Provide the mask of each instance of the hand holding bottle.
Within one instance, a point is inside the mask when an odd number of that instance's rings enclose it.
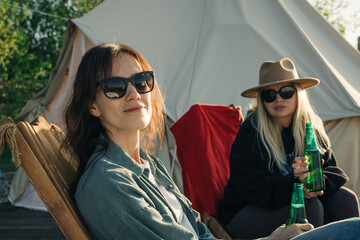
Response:
[[[294,175],[296,178],[297,176],[301,183],[302,183],[306,186],[306,181],[305,179],[309,174],[307,166],[308,164],[305,157],[296,157],[292,166],[294,170]],[[304,194],[304,198],[310,199],[318,196],[322,196],[324,193],[323,191],[309,192],[307,191],[306,187],[305,187],[303,189]]]
[[[292,165],[294,172],[294,176],[298,178],[299,179],[301,183],[306,184],[305,178],[309,175],[308,169],[307,167],[308,163],[306,162],[306,158],[304,157],[296,157],[293,164]]]
[[[310,230],[314,229],[313,225],[311,224],[294,224],[285,229],[285,225],[283,225],[277,228],[268,238],[271,240],[279,240],[290,239]]]

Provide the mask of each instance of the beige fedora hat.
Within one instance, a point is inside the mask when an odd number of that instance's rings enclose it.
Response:
[[[259,86],[251,88],[241,93],[241,96],[250,98],[254,98],[258,96],[259,90],[264,87],[280,83],[298,83],[303,89],[312,87],[317,85],[321,82],[318,79],[309,77],[305,78],[299,78],[296,68],[293,62],[288,58],[283,58],[277,62],[267,61],[262,64],[260,68],[259,77]]]

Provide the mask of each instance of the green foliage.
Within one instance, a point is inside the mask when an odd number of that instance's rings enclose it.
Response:
[[[81,1],[61,0],[19,0],[15,2],[11,0],[0,0],[0,27],[1,31],[0,36],[0,120],[7,116],[16,117],[29,99],[46,86],[48,81],[51,69],[55,66],[60,49],[63,41],[68,19],[79,17],[86,13],[104,0],[85,0]]]
[[[347,7],[348,3],[344,0],[317,0],[315,4],[315,6],[322,15],[342,34],[345,34],[346,28],[347,23],[343,17],[342,19],[341,12],[342,10]]]
[[[4,169],[13,168],[15,167],[13,163],[12,162],[12,157],[10,149],[5,144],[5,146],[2,156],[0,156],[1,161],[0,162],[0,169]]]
[[[15,1],[11,0],[0,0],[0,120],[8,116],[15,118],[20,112],[28,100],[45,87],[48,81],[51,69],[55,66],[66,31],[67,23],[69,19],[80,17],[101,3],[104,0],[19,0]],[[0,167],[12,167],[10,150],[6,149],[0,159]]]
[[[356,30],[359,26],[358,18],[359,12],[355,12],[352,16],[344,16],[344,11],[349,5],[349,0],[308,0],[324,17],[328,22],[332,24],[334,28],[338,30],[340,34],[344,35],[348,31],[352,31]]]

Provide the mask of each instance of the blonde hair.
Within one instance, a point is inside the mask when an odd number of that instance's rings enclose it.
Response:
[[[269,159],[268,166],[271,171],[273,170],[275,164],[282,171],[284,171],[287,160],[281,135],[282,125],[274,118],[269,114],[259,94],[258,95],[251,105],[251,111],[255,113],[256,118],[252,123],[259,133],[260,141],[264,146]],[[305,124],[311,122],[315,131],[317,134],[317,143],[321,153],[323,154],[330,146],[330,141],[325,131],[322,121],[310,103],[308,95],[306,90],[301,88],[299,84],[294,84],[297,91],[297,101],[292,123],[293,129],[293,134],[295,142],[294,152],[296,156],[303,156],[305,148]]]

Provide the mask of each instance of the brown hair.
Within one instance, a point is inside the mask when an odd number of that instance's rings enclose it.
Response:
[[[151,71],[152,69],[148,62],[134,49],[124,44],[101,44],[87,51],[83,57],[78,68],[73,87],[73,93],[69,102],[65,110],[66,136],[64,145],[72,150],[79,162],[79,167],[77,179],[72,194],[74,193],[77,183],[87,166],[88,160],[93,153],[97,144],[101,144],[106,152],[108,146],[105,143],[97,141],[100,134],[107,136],[105,129],[100,123],[99,119],[91,115],[89,111],[89,107],[96,97],[96,81],[110,76],[112,69],[112,65],[114,60],[128,54],[138,61],[143,71]],[[164,99],[158,85],[155,76],[155,86],[151,93],[152,117],[147,127],[141,130],[141,143],[147,154],[151,153],[155,148],[158,139],[161,145],[164,129]]]

